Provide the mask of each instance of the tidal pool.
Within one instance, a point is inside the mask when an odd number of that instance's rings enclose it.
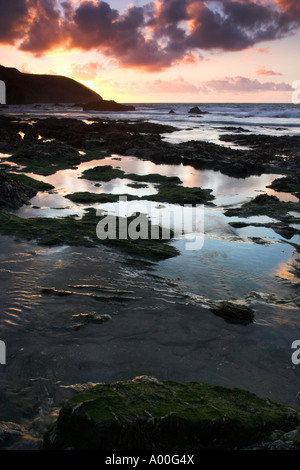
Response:
[[[224,208],[237,205],[249,200],[261,192],[273,194],[285,201],[297,201],[296,197],[287,193],[278,193],[266,187],[279,175],[264,175],[245,178],[235,178],[210,170],[197,170],[187,165],[161,165],[131,157],[112,155],[112,156],[80,164],[77,169],[59,171],[53,175],[43,177],[32,174],[28,175],[53,185],[55,189],[50,192],[41,192],[31,199],[31,205],[20,208],[16,214],[22,217],[64,217],[70,215],[81,217],[87,207],[94,207],[103,213],[127,216],[140,212],[147,214],[153,224],[158,224],[168,229],[174,221],[175,238],[172,242],[180,251],[180,256],[158,263],[158,271],[171,278],[180,278],[180,283],[187,292],[214,300],[229,299],[237,299],[244,301],[251,291],[263,292],[270,296],[273,291],[279,299],[287,299],[291,292],[285,281],[298,285],[298,278],[293,275],[293,267],[297,254],[294,244],[299,244],[299,235],[288,240],[262,225],[277,222],[275,218],[260,216],[247,218],[225,217]],[[94,182],[81,178],[83,171],[99,165],[110,165],[114,168],[119,168],[126,172],[141,175],[156,173],[166,176],[178,176],[184,186],[191,187],[199,186],[212,189],[215,198],[213,207],[185,208],[184,216],[181,206],[144,200],[137,203],[133,201],[121,201],[116,203],[96,204],[75,204],[65,197],[69,193],[83,191],[96,193],[129,194],[143,197],[157,193],[156,184],[147,183],[147,187],[135,188],[128,186],[131,180],[118,178],[107,182]],[[238,221],[262,226],[249,225],[241,228],[233,228],[229,223]],[[192,244],[197,236],[198,245]],[[296,308],[297,302],[292,303]]]
[[[247,178],[235,178],[225,175],[218,171],[208,170],[198,170],[188,165],[171,165],[163,164],[159,165],[149,161],[137,159],[136,157],[126,157],[114,155],[106,158],[82,163],[75,169],[61,170],[50,176],[43,176],[30,173],[25,173],[31,177],[52,184],[56,188],[50,193],[38,193],[31,201],[31,206],[39,207],[39,213],[35,208],[23,206],[16,214],[27,217],[48,216],[52,218],[55,214],[60,217],[72,214],[82,215],[83,205],[75,205],[65,198],[67,194],[78,192],[92,192],[96,194],[106,193],[115,194],[126,194],[135,195],[139,197],[156,194],[157,190],[155,185],[148,182],[146,188],[134,188],[127,185],[133,182],[127,179],[116,178],[108,182],[94,182],[81,178],[83,171],[99,165],[110,165],[114,168],[119,168],[127,173],[134,173],[140,175],[155,173],[170,177],[177,176],[181,179],[183,186],[190,187],[201,187],[205,189],[212,189],[215,198],[213,202],[218,206],[229,206],[240,204],[255,197],[259,192],[265,192],[270,195],[276,195],[281,201],[299,201],[296,197],[287,193],[279,193],[267,187],[279,175],[267,174],[259,176],[251,176]]]

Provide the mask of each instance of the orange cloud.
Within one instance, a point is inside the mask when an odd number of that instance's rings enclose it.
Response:
[[[282,76],[283,74],[279,72],[277,72],[270,70],[266,70],[264,66],[260,66],[256,69],[255,73],[258,75],[271,76]]]

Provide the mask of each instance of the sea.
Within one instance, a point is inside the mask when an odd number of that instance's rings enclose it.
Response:
[[[268,187],[279,174],[267,174],[238,178],[223,174],[219,171],[195,169],[190,165],[158,164],[131,156],[116,154],[80,164],[76,169],[61,170],[52,175],[44,176],[27,173],[32,177],[52,184],[55,189],[50,192],[41,192],[14,213],[21,217],[82,217],[88,205],[72,203],[65,195],[79,191],[146,196],[158,191],[153,183],[141,188],[129,187],[130,180],[116,179],[99,185],[81,178],[83,170],[107,163],[126,172],[141,174],[158,173],[168,176],[179,176],[184,186],[210,188],[215,196],[214,205],[200,208],[204,228],[200,245],[191,250],[188,243],[191,233],[177,237],[170,242],[179,250],[179,256],[156,262],[137,262],[129,256],[100,244],[97,248],[61,246],[51,248],[8,236],[1,236],[0,251],[0,339],[6,344],[6,364],[0,364],[0,420],[26,425],[30,433],[39,439],[66,399],[91,384],[132,379],[137,376],[148,375],[164,380],[208,382],[230,387],[240,387],[267,398],[300,408],[300,366],[292,362],[293,342],[300,339],[300,285],[294,269],[300,256],[295,248],[300,242],[299,234],[286,238],[265,225],[277,220],[273,217],[259,216],[246,219],[225,216],[226,209],[239,206],[262,193],[275,195],[282,201],[299,201],[293,194],[276,192]],[[36,119],[50,117],[70,117],[90,123],[98,117],[122,121],[144,121],[171,125],[177,128],[174,132],[161,134],[162,140],[172,143],[200,140],[234,148],[248,148],[221,140],[224,134],[239,132],[273,136],[300,135],[300,104],[224,103],[130,103],[135,105],[135,111],[122,113],[82,111],[78,108],[58,104],[2,107],[0,113],[33,123]],[[229,324],[209,309],[223,301],[230,301],[249,306],[255,311],[255,321],[249,325]],[[163,222],[159,211],[176,211],[172,204],[157,204],[146,200],[144,209],[154,222]],[[230,225],[231,221],[250,222],[254,224],[235,229]],[[96,208],[110,213],[112,205],[94,204]],[[204,114],[190,114],[189,109],[197,105]],[[1,162],[9,161],[10,155],[0,154]],[[90,320],[104,314],[102,323]],[[114,209],[123,210],[121,202],[114,205]]]

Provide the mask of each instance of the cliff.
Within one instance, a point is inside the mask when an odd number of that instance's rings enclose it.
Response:
[[[44,75],[23,73],[14,68],[8,68],[0,65],[0,80],[4,81],[6,85],[6,104],[22,104],[45,103],[64,103],[89,102],[91,101],[98,102],[103,99],[100,95],[72,79],[67,77],[55,75]]]

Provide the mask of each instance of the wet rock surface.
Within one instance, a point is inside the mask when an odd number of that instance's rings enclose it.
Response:
[[[254,321],[254,311],[250,308],[246,306],[235,304],[231,302],[224,302],[211,309],[214,314],[221,317],[229,323],[232,323],[246,325]]]
[[[275,179],[269,187],[275,190],[275,191],[291,193],[293,194],[300,199],[300,177],[299,173],[294,173],[296,174],[290,174],[284,177]]]
[[[36,181],[24,175],[9,174],[2,170],[0,170],[0,209],[15,209],[23,205],[28,203],[29,199],[36,195],[38,191],[48,190],[52,188],[52,186],[48,184]]]
[[[198,450],[235,449],[260,446],[271,448],[282,448],[286,445],[295,447],[299,445],[299,435],[297,430],[300,415],[298,411],[288,408],[239,389],[228,389],[223,387],[192,382],[183,384],[169,381],[161,382],[154,378],[141,376],[131,381],[101,384],[80,393],[64,405],[60,411],[57,421],[44,436],[44,449],[62,449],[121,450]]]
[[[238,222],[240,221],[229,222],[229,225],[236,228],[241,228],[249,226],[270,228],[287,240],[289,240],[300,233],[298,226],[300,222],[300,218],[298,214],[300,213],[300,202],[284,202],[279,200],[276,196],[266,194],[262,194],[237,208],[230,208],[225,211],[225,215],[228,217],[236,217],[248,218],[254,216],[260,216],[262,215],[270,217],[274,221],[261,223],[257,222]],[[296,243],[290,242],[295,248],[298,253],[300,252],[300,246]],[[299,269],[297,268],[293,271],[299,277]],[[253,239],[256,243],[261,241]]]
[[[172,132],[177,128],[167,125],[150,123],[137,120],[127,121],[94,118],[90,124],[76,119],[68,118],[55,118],[37,119],[35,123],[30,124],[12,117],[0,116],[1,127],[0,134],[1,140],[0,151],[16,153],[16,161],[29,157],[30,152],[38,160],[48,158],[56,160],[64,157],[65,164],[69,159],[75,165],[80,161],[84,161],[88,156],[78,155],[78,150],[96,149],[124,155],[131,155],[158,163],[177,163],[190,164],[198,168],[212,168],[225,174],[240,177],[277,171],[292,172],[299,167],[299,136],[274,137],[268,136],[257,136],[234,133],[221,138],[242,145],[252,146],[250,150],[234,149],[203,141],[192,141],[176,144],[172,144],[163,140],[160,134]],[[51,147],[48,142],[39,141],[39,135],[48,140],[54,139]],[[19,134],[21,130],[25,135],[23,140]],[[286,153],[286,158],[282,158],[282,153]],[[255,144],[256,138],[260,140]]]

